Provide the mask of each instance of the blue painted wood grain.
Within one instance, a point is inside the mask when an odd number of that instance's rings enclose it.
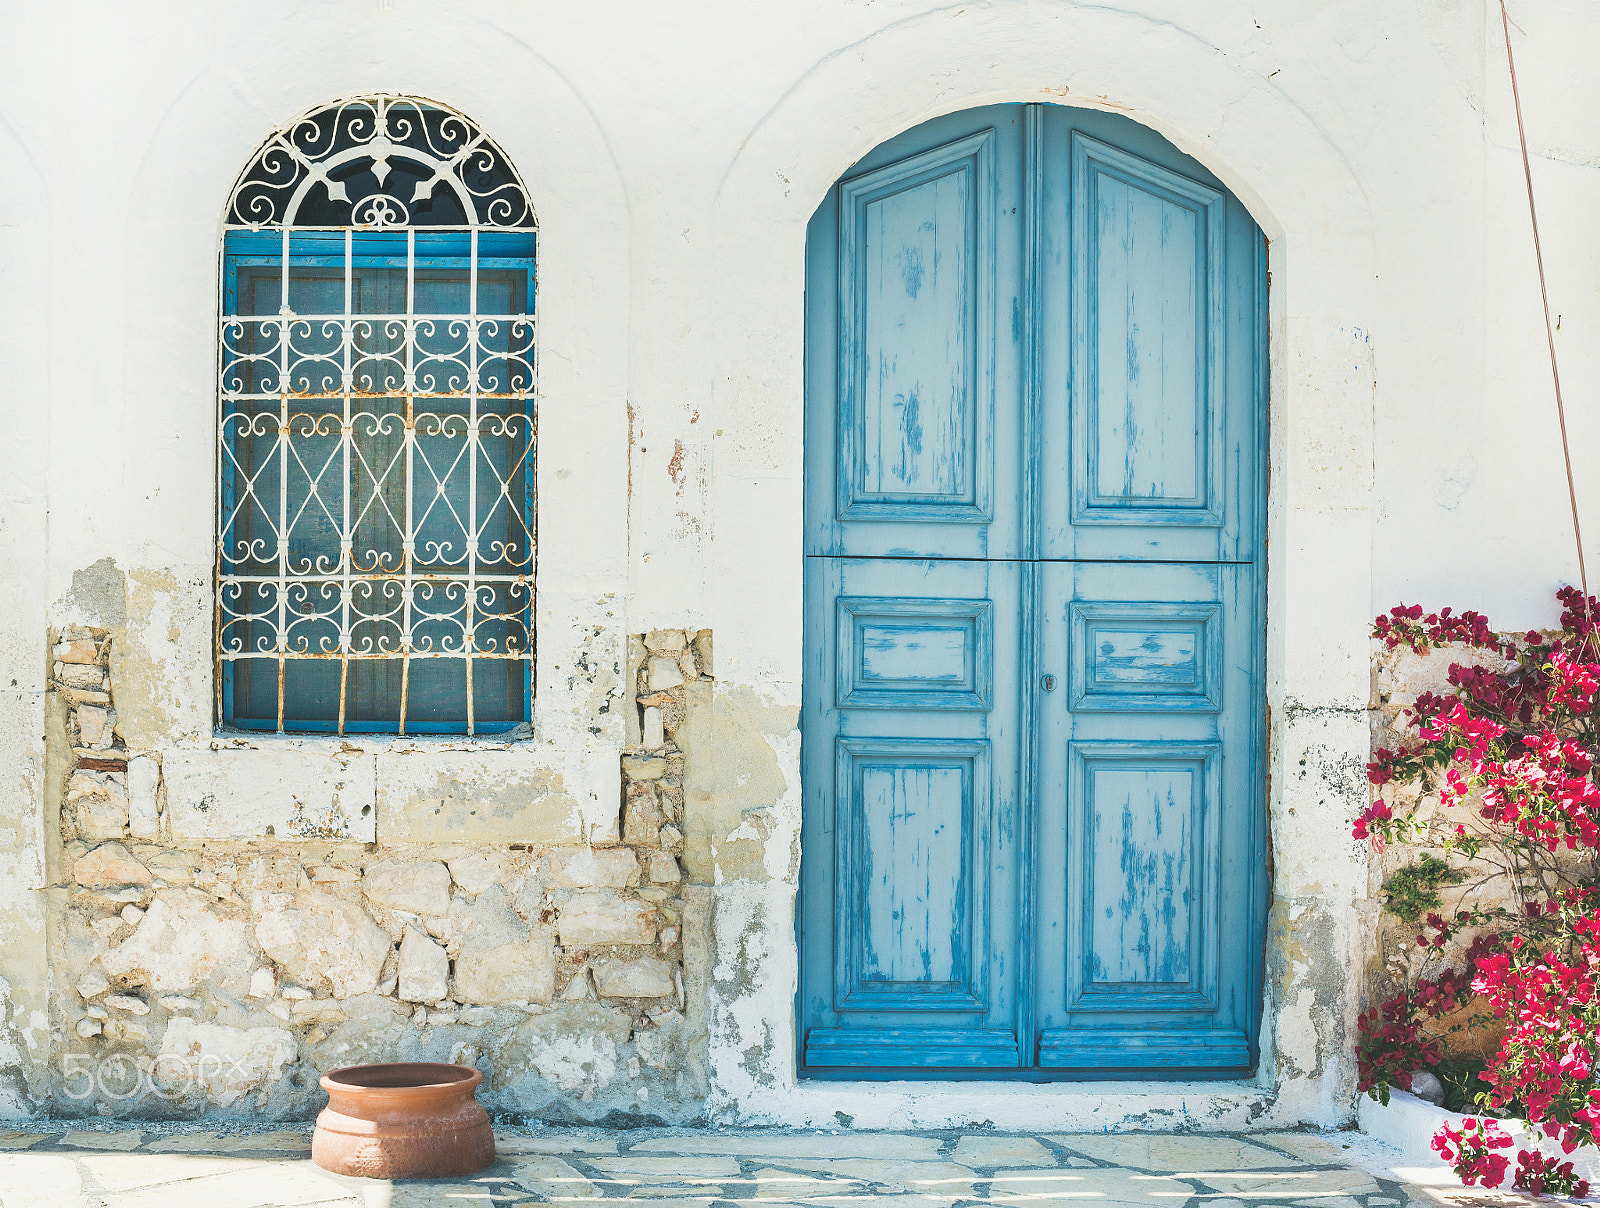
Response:
[[[839,331],[837,361],[840,385],[837,500],[841,516],[887,522],[984,523],[991,519],[993,379],[992,369],[995,196],[993,176],[994,137],[986,130],[853,177],[838,190]]]
[[[837,803],[836,1002],[842,1009],[985,1010],[987,990],[987,921],[979,908],[986,896],[990,831],[988,743],[974,740],[839,738],[835,790]]]
[[[1224,623],[1217,603],[1165,601],[1076,602],[1069,608],[1071,708],[1080,712],[1172,710],[1215,712],[1222,707],[1223,649]]]
[[[1071,139],[1073,186],[1073,298],[1074,525],[1196,525],[1219,528],[1223,521],[1220,413],[1215,404],[1225,363],[1222,248],[1227,195],[1191,178],[1077,132]]]
[[[819,207],[808,230],[806,314],[806,638],[802,720],[799,1063],[806,1076],[1067,1078],[1244,1074],[1255,1058],[1266,898],[1262,775],[1265,263],[1261,231],[1217,179],[1154,133],[1118,115],[1039,105],[990,107],[942,116],[886,142],[852,168]]]
[[[876,685],[889,681],[912,682],[933,685],[965,685],[971,681],[969,650],[971,644],[970,627],[912,626],[901,624],[864,624],[860,629],[860,682]]]

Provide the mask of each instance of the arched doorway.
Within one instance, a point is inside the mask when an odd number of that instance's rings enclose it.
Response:
[[[877,147],[832,188],[808,228],[806,316],[806,628],[798,1023],[801,1072],[821,1077],[1068,1077],[1240,1075],[1256,1061],[1266,889],[1263,766],[1266,256],[1260,228],[1215,177],[1153,132],[1117,115],[1041,104],[969,109],[930,121]]]

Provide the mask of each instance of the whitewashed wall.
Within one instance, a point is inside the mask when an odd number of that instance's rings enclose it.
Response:
[[[1371,925],[1366,870],[1346,824],[1365,799],[1370,615],[1398,600],[1481,608],[1507,629],[1550,620],[1553,588],[1575,574],[1496,7],[1474,0],[1265,0],[1261,3],[857,0],[495,2],[384,0],[257,4],[89,2],[0,8],[0,417],[0,701],[0,1071],[48,1066],[44,710],[47,628],[75,623],[122,628],[129,746],[205,752],[210,741],[213,348],[219,218],[234,174],[273,125],[323,99],[371,90],[437,97],[480,121],[527,178],[541,226],[539,675],[535,739],[515,759],[565,785],[552,804],[577,829],[613,807],[622,728],[605,675],[574,670],[620,664],[626,634],[684,624],[716,633],[716,721],[697,772],[716,870],[709,1001],[710,1110],[718,1119],[926,1124],[971,1118],[1007,1123],[1346,1121],[1352,1112],[1351,1032]],[[802,255],[807,218],[836,176],[881,140],[940,112],[1002,100],[1110,107],[1155,127],[1230,183],[1271,239],[1273,367],[1269,633],[1274,883],[1262,1066],[1256,1087],[937,1087],[793,1086],[793,903],[799,818]],[[1592,384],[1600,378],[1600,24],[1587,0],[1517,1],[1520,62],[1584,503],[1600,535],[1600,495],[1588,473],[1600,431]],[[0,1078],[0,1112],[28,1109],[21,1083]]]

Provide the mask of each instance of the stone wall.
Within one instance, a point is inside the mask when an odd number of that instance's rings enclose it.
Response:
[[[1385,885],[1397,872],[1431,854],[1463,874],[1460,883],[1438,885],[1439,912],[1447,918],[1462,908],[1517,906],[1508,886],[1484,860],[1473,862],[1424,841],[1392,845],[1373,855],[1369,867],[1369,916],[1373,938],[1368,950],[1367,1007],[1383,1002],[1417,976],[1436,977],[1447,969],[1462,969],[1465,950],[1476,933],[1469,930],[1438,953],[1415,943],[1421,927],[1384,908]],[[1447,674],[1452,664],[1478,665],[1487,657],[1483,651],[1462,645],[1441,646],[1421,656],[1406,646],[1390,650],[1376,642],[1373,660],[1371,715],[1373,748],[1395,749],[1416,737],[1403,731],[1404,713],[1424,691],[1444,696],[1455,695]],[[1372,791],[1371,801],[1381,797],[1399,812],[1403,808],[1430,826],[1430,839],[1463,824],[1470,832],[1488,832],[1470,804],[1446,808],[1427,784],[1392,782]],[[1445,1057],[1485,1058],[1495,1051],[1501,1031],[1498,1025],[1467,1027],[1467,1020],[1485,1011],[1482,1001],[1475,999],[1444,1019],[1426,1026],[1440,1038]]]
[[[50,864],[52,1109],[66,1114],[175,1115],[228,1111],[283,1117],[304,1115],[321,1104],[318,1074],[345,1065],[394,1060],[449,1060],[483,1068],[485,1103],[553,1118],[602,1118],[618,1111],[672,1122],[694,1116],[704,1096],[704,909],[693,906],[684,871],[684,757],[672,739],[689,717],[689,683],[711,679],[711,633],[664,630],[631,639],[629,665],[633,712],[618,785],[618,821],[611,840],[582,845],[482,842],[469,825],[450,843],[389,842],[380,815],[374,843],[352,842],[337,828],[246,842],[184,839],[167,805],[162,752],[131,750],[118,727],[111,672],[114,635],[106,630],[70,626],[54,638],[47,748],[57,775],[59,841]]]

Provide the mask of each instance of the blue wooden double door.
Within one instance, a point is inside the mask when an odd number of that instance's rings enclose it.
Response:
[[[879,147],[837,183],[810,223],[807,252],[806,621],[798,1059],[809,1076],[1073,1078],[1243,1075],[1256,1061],[1266,889],[1263,687],[1265,248],[1259,227],[1216,178],[1153,132],[1115,115],[1041,104],[962,111],[924,124]]]

